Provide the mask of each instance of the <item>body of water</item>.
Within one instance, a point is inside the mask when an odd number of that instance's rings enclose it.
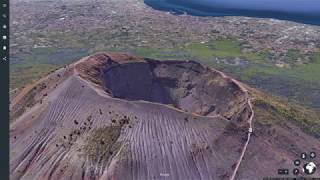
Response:
[[[145,3],[153,8],[158,10],[169,11],[177,15],[185,13],[198,16],[246,16],[250,17],[271,18],[293,21],[307,24],[320,25],[320,0],[144,0]]]

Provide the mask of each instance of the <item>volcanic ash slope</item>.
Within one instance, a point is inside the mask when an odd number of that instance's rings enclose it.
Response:
[[[123,54],[99,53],[82,59],[53,73],[22,90],[20,94],[16,96],[11,105],[10,151],[10,169],[11,179],[122,179],[135,179],[139,180],[150,179],[229,179],[237,164],[247,138],[247,133],[249,126],[249,120],[253,112],[249,103],[247,92],[234,80],[217,71],[204,67],[198,63],[190,61],[159,61],[134,57]]]

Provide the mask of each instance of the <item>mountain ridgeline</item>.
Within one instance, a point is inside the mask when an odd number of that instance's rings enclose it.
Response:
[[[206,67],[194,61],[162,61],[116,53],[99,53],[81,59],[52,73],[36,82],[25,87],[11,102],[10,151],[10,179],[173,179],[260,179],[264,177],[276,176],[278,168],[291,167],[294,160],[304,151],[320,152],[318,115],[314,112],[267,95],[244,84],[214,69]]]

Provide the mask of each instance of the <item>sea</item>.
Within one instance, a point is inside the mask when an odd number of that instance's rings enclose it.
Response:
[[[157,10],[167,11],[177,15],[181,15],[186,14],[198,16],[242,16],[264,18],[269,18],[292,21],[307,24],[315,25],[320,26],[320,0],[144,0],[145,4]]]

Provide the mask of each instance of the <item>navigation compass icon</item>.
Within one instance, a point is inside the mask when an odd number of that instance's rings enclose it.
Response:
[[[309,162],[305,164],[304,163],[303,169],[304,173],[308,174],[306,175],[311,175],[315,173],[316,172],[316,168],[317,168],[315,163],[313,162]]]

